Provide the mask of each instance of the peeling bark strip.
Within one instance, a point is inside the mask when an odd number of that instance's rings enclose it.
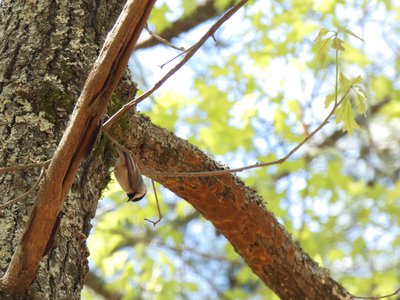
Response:
[[[227,174],[216,177],[179,178],[163,177],[157,177],[156,172],[169,173],[220,170],[224,168],[190,143],[151,123],[149,119],[137,114],[131,120],[132,132],[130,136],[119,136],[138,158],[137,162],[144,175],[148,175],[191,204],[225,236],[254,272],[278,295],[283,299],[349,299],[349,294],[341,285],[331,278],[327,270],[322,268],[305,253],[300,246],[278,222],[272,213],[265,208],[263,200],[257,195],[255,191],[245,186],[243,182],[234,175]]]
[[[8,267],[6,272],[0,281],[0,287],[12,295],[23,292],[29,287],[33,280],[40,261],[43,256],[64,201],[71,187],[74,176],[83,157],[88,151],[92,140],[98,128],[99,121],[106,109],[108,100],[127,66],[129,57],[145,24],[156,0],[128,0],[115,26],[109,34],[102,50],[89,75],[71,118],[71,123],[64,134],[51,162],[43,184],[39,192],[26,229]]]

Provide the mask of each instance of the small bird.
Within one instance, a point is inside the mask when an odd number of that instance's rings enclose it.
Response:
[[[118,182],[122,189],[126,192],[128,197],[128,201],[136,202],[142,199],[146,195],[147,189],[146,185],[144,183],[142,176],[138,167],[134,161],[131,155],[117,145],[116,149],[119,155],[119,159],[116,161],[114,168],[114,174]]]

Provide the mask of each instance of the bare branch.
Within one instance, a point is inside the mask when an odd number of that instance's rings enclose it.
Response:
[[[103,128],[107,129],[120,118],[130,109],[148,97],[161,86],[166,81],[184,65],[200,48],[207,40],[210,37],[220,28],[225,21],[226,21],[250,0],[242,0],[239,2],[224,14],[203,36],[198,42],[188,49],[184,58],[177,64],[161,79],[151,88],[143,94],[135,99],[126,104],[117,112],[112,116],[103,124]]]
[[[0,174],[9,172],[13,172],[22,170],[34,168],[41,167],[45,167],[49,164],[51,160],[46,160],[48,161],[35,163],[29,164],[16,166],[4,167],[0,168]]]
[[[158,35],[151,30],[150,29],[147,24],[146,24],[145,28],[148,33],[154,38],[160,42],[173,49],[181,51],[185,51],[185,48],[183,47],[178,47],[174,45],[167,40]]]
[[[180,18],[162,31],[158,35],[165,40],[170,41],[175,37],[194,28],[200,24],[206,21],[216,17],[222,12],[215,8],[215,0],[207,0],[202,4],[201,4],[190,14],[186,16]],[[151,47],[156,45],[160,42],[154,37],[152,36],[147,39],[141,42],[137,45],[136,49],[142,49]],[[233,5],[235,1],[233,0],[226,4],[225,10]]]
[[[158,197],[157,192],[154,181],[155,180],[151,179],[153,189],[156,201],[157,208],[158,212],[158,219],[155,221],[153,221],[147,218],[143,219],[153,224],[153,227],[155,227],[161,220],[163,216],[162,215],[161,210],[159,205],[159,201]]]
[[[398,289],[392,293],[387,295],[379,296],[359,296],[351,295],[350,300],[353,299],[368,299],[372,300],[388,298],[393,296],[398,295],[400,294],[400,288]]]

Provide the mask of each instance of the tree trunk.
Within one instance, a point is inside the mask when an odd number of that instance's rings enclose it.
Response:
[[[60,139],[87,75],[98,53],[105,36],[114,23],[125,2],[116,0],[108,1],[17,1],[3,0],[0,4],[0,140],[0,166],[11,166],[47,160],[51,158]],[[93,217],[101,191],[107,184],[109,162],[105,154],[107,149],[101,146],[82,164],[62,211],[59,229],[54,245],[43,259],[34,282],[27,294],[18,298],[41,299],[79,299],[85,275],[88,269],[87,262],[88,251],[85,242],[90,230],[90,221]],[[20,202],[0,211],[0,260],[1,276],[5,272],[12,255],[26,225],[27,217],[33,203],[35,192]],[[0,177],[1,204],[26,192],[35,182],[41,170],[34,169],[26,171],[6,174]],[[129,82],[124,80],[123,97],[133,93],[135,87]]]

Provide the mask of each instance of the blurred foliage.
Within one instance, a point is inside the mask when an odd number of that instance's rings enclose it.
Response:
[[[337,123],[332,121],[284,164],[246,172],[241,177],[264,198],[268,207],[302,246],[304,250],[324,267],[353,294],[368,295],[386,294],[396,290],[400,281],[400,153],[400,87],[399,83],[400,57],[400,8],[398,2],[388,0],[354,1],[312,0],[289,0],[285,1],[252,1],[222,28],[187,65],[166,84],[154,98],[139,107],[157,124],[171,130],[231,167],[274,160],[285,155],[327,116],[335,100],[336,49],[339,57],[338,95],[346,93],[350,86],[355,87],[335,114]],[[143,218],[158,218],[154,195],[150,190],[145,200],[137,204],[129,203],[114,181],[104,193],[89,241],[91,271],[104,281],[105,287],[126,299],[278,299],[251,271],[221,234],[182,199],[158,186],[164,218],[155,228]],[[176,51],[163,45],[135,53],[134,61],[143,63],[143,67],[132,66],[134,77],[144,90],[159,77],[159,65],[176,55]],[[174,1],[158,1],[149,23],[159,33],[171,22],[196,10],[199,1],[178,0]],[[171,42],[188,47],[211,25],[212,21],[200,25]],[[83,299],[101,299],[98,295],[86,287],[82,293]],[[218,0],[215,5],[221,10],[230,1]]]

